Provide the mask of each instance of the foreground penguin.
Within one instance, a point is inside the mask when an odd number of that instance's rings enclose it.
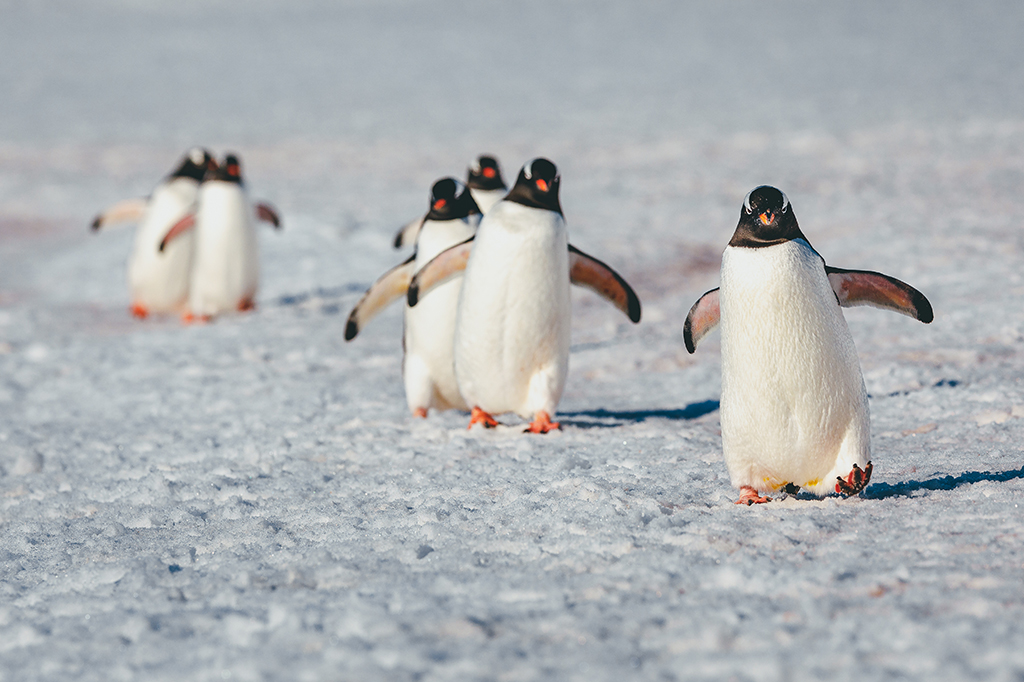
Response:
[[[183,317],[184,321],[207,321],[216,315],[235,310],[245,311],[253,308],[259,281],[259,262],[258,243],[253,223],[255,216],[280,228],[279,216],[268,204],[260,203],[253,207],[244,186],[238,156],[227,154],[222,165],[210,168],[200,186],[196,211],[175,224],[160,243],[159,251],[164,251],[193,227],[195,234],[195,253],[188,300],[188,310]]]
[[[416,273],[408,289],[409,306],[430,300],[430,290],[461,270],[465,271],[455,327],[454,362],[459,391],[472,410],[471,424],[496,425],[493,414],[512,412],[533,420],[528,430],[540,434],[560,427],[551,420],[563,391],[568,366],[570,339],[570,283],[586,286],[610,300],[635,322],[640,320],[640,302],[628,284],[606,265],[569,245],[559,198],[560,179],[554,163],[540,157],[523,167],[512,190],[485,215],[474,238],[444,251]]]
[[[481,155],[473,166],[468,169],[466,185],[469,189],[472,197],[481,213],[485,213],[507,193],[507,187],[502,177],[499,163],[493,156]],[[408,244],[412,244],[416,242],[418,232],[422,226],[424,218],[420,217],[408,223],[399,230],[394,241],[394,248],[398,249]]]
[[[721,286],[704,294],[690,310],[682,330],[687,350],[692,354],[700,340],[721,322],[722,389],[720,410],[724,457],[732,482],[741,492],[738,503],[760,503],[770,501],[759,492],[800,488],[821,497],[833,491],[845,495],[859,494],[871,477],[868,402],[856,349],[840,307],[867,305],[895,311],[929,324],[933,318],[931,305],[921,292],[898,280],[875,272],[843,270],[827,266],[800,230],[787,196],[774,187],[762,186],[751,191],[744,200],[738,226],[722,257]]]
[[[441,284],[421,306],[405,308],[403,375],[408,406],[414,416],[427,417],[428,408],[469,410],[458,390],[453,363],[453,342],[456,311],[461,285],[460,277]],[[413,256],[378,279],[350,313],[345,334],[346,341],[353,339],[372,317],[398,297],[406,295],[412,276],[441,252],[472,237],[479,222],[479,209],[467,188],[453,178],[445,178],[432,185],[429,212],[423,217]]]
[[[137,317],[144,318],[153,313],[169,313],[180,312],[186,304],[193,256],[193,238],[188,235],[164,251],[159,251],[158,246],[169,228],[194,209],[200,183],[207,169],[215,165],[209,151],[194,147],[181,161],[176,169],[156,187],[148,198],[130,199],[114,204],[94,219],[91,230],[97,231],[121,222],[137,222],[138,226],[128,264],[128,280],[131,299],[130,311]]]

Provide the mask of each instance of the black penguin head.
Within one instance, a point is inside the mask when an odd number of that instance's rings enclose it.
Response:
[[[198,147],[194,147],[185,155],[176,169],[172,172],[171,177],[176,178],[181,177],[194,179],[201,182],[210,166],[215,167],[216,163],[208,150]]]
[[[502,177],[500,167],[496,158],[488,155],[481,155],[477,160],[476,164],[468,169],[467,186],[472,189],[485,190],[506,190],[506,185]]]
[[[452,178],[448,177],[435,182],[431,189],[430,208],[425,220],[440,221],[462,219],[474,214],[479,214],[480,210],[465,185]]]
[[[523,167],[518,176],[515,184],[505,200],[531,207],[549,210],[562,214],[559,199],[560,177],[554,164],[546,158],[537,158]]]
[[[741,209],[739,222],[729,245],[745,247],[761,247],[774,245],[795,239],[806,239],[800,229],[787,196],[781,191],[771,186],[763,185],[752,190],[745,198]]]
[[[233,153],[226,154],[222,163],[218,167],[216,164],[207,172],[204,181],[217,180],[225,182],[232,182],[240,185],[244,184],[242,178],[240,162],[239,158]]]

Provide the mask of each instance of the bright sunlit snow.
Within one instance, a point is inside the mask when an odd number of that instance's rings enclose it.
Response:
[[[0,2],[0,533],[0,680],[832,680],[1024,678],[1024,333],[1024,14],[1019,3],[585,2],[160,2]],[[495,153],[510,180],[531,157],[546,156],[558,164],[571,242],[615,267],[635,288],[645,307],[638,327],[593,293],[574,289],[573,352],[558,434],[522,435],[518,418],[503,416],[507,429],[465,431],[468,416],[450,412],[415,421],[407,412],[401,381],[401,310],[396,304],[345,344],[345,316],[374,278],[410,255],[390,248],[395,229],[425,211],[432,181],[464,172],[479,153]],[[679,331],[689,306],[718,282],[719,259],[749,190],[765,182],[786,191],[806,236],[831,266],[882,271],[924,291],[937,311],[931,326],[869,307],[846,311],[871,398],[874,477],[860,498],[791,498],[739,508],[720,453],[718,334],[687,355]],[[124,270],[133,230],[89,234],[92,216],[115,200],[147,194],[193,144],[239,153],[252,196],[276,204],[285,229],[260,228],[263,276],[257,312],[185,328],[176,318],[136,321],[129,316]]]

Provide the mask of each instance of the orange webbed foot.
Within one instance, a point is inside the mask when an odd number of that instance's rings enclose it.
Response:
[[[185,311],[181,317],[182,323],[187,325],[194,324],[205,324],[211,321],[212,317],[208,315],[195,315],[190,311]]]
[[[144,319],[148,317],[149,313],[148,309],[143,305],[135,303],[130,306],[130,313],[135,317],[139,319]]]
[[[428,415],[428,409],[424,407],[418,407],[413,410],[412,413],[414,417],[426,419]]]
[[[242,300],[238,303],[237,310],[240,312],[245,312],[253,310],[257,307],[253,299],[247,298]]]
[[[842,477],[837,477],[837,483],[835,487],[836,493],[846,496],[852,496],[861,492],[869,483],[873,467],[870,460],[862,470],[855,462],[852,469],[845,479]]]
[[[739,499],[734,503],[747,505],[758,504],[762,504],[770,502],[771,498],[765,497],[760,495],[757,490],[750,486],[742,486]]]
[[[498,426],[498,422],[488,413],[478,407],[474,406],[471,413],[471,419],[469,424],[467,430],[477,423],[482,423],[487,428],[493,428]]]
[[[535,414],[534,421],[527,427],[526,432],[541,434],[549,432],[553,430],[560,430],[560,423],[551,421],[550,415],[546,411],[541,411]]]

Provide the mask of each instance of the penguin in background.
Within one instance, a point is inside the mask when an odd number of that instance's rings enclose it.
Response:
[[[464,270],[462,289],[458,304],[454,340],[454,368],[460,392],[472,412],[470,424],[481,423],[490,428],[498,424],[493,415],[511,411],[532,421],[526,430],[541,434],[561,427],[552,419],[564,388],[568,367],[571,326],[570,283],[588,287],[612,302],[635,323],[640,319],[640,302],[630,286],[607,265],[570,246],[559,198],[560,178],[553,162],[539,157],[523,167],[512,190],[483,217],[475,237],[442,252],[416,273],[407,291],[410,308],[429,300],[435,287]]]
[[[502,176],[500,166],[496,158],[489,155],[480,155],[473,166],[467,170],[467,184],[473,197],[483,214],[487,213],[497,202],[504,198],[508,191],[507,186]]]
[[[481,213],[485,214],[491,207],[505,196],[507,192],[507,187],[501,173],[500,165],[495,157],[488,155],[480,155],[472,167],[468,167],[466,184]],[[415,243],[417,234],[422,225],[424,218],[420,217],[408,223],[399,230],[394,239],[394,248],[399,249],[406,245]]]
[[[207,321],[217,315],[233,311],[247,311],[254,308],[260,273],[258,243],[254,227],[254,219],[264,220],[280,230],[280,220],[276,211],[268,204],[261,202],[253,205],[246,190],[242,176],[240,161],[236,154],[228,153],[221,165],[209,168],[199,188],[196,210],[176,223],[163,237],[158,250],[163,252],[187,233],[194,232],[195,252],[188,298],[188,309],[183,316],[184,322]]]
[[[469,411],[456,384],[453,361],[453,340],[456,310],[461,286],[461,278],[454,278],[440,285],[428,302],[414,308],[407,305],[404,312],[403,350],[403,377],[408,406],[414,416],[425,418],[431,408],[441,410],[455,409]],[[472,237],[479,223],[480,211],[469,189],[453,178],[444,178],[434,183],[431,190],[429,210],[422,218],[413,256],[386,273],[374,283],[350,313],[345,332],[346,341],[352,340],[369,321],[394,300],[405,295],[413,275],[441,252]]]
[[[94,219],[90,228],[96,233],[113,225],[134,222],[138,224],[127,266],[127,276],[131,301],[130,312],[141,320],[151,314],[177,313],[184,309],[187,302],[194,247],[192,235],[187,235],[169,248],[162,251],[157,248],[170,227],[194,210],[200,184],[206,172],[216,165],[209,151],[197,147],[190,150],[181,160],[178,165],[153,191],[149,197],[124,200],[109,207]]]
[[[931,305],[922,293],[901,281],[876,272],[838,269],[828,266],[802,233],[787,196],[775,187],[759,186],[745,197],[737,227],[722,256],[721,286],[706,293],[695,303],[684,322],[683,335],[687,350],[692,354],[703,337],[721,324],[722,391],[720,408],[723,451],[732,484],[741,491],[737,505],[770,502],[761,492],[803,490],[820,497],[835,492],[846,496],[858,494],[867,486],[872,472],[868,400],[854,343],[841,308],[866,305],[899,312],[928,324],[934,319]]]

